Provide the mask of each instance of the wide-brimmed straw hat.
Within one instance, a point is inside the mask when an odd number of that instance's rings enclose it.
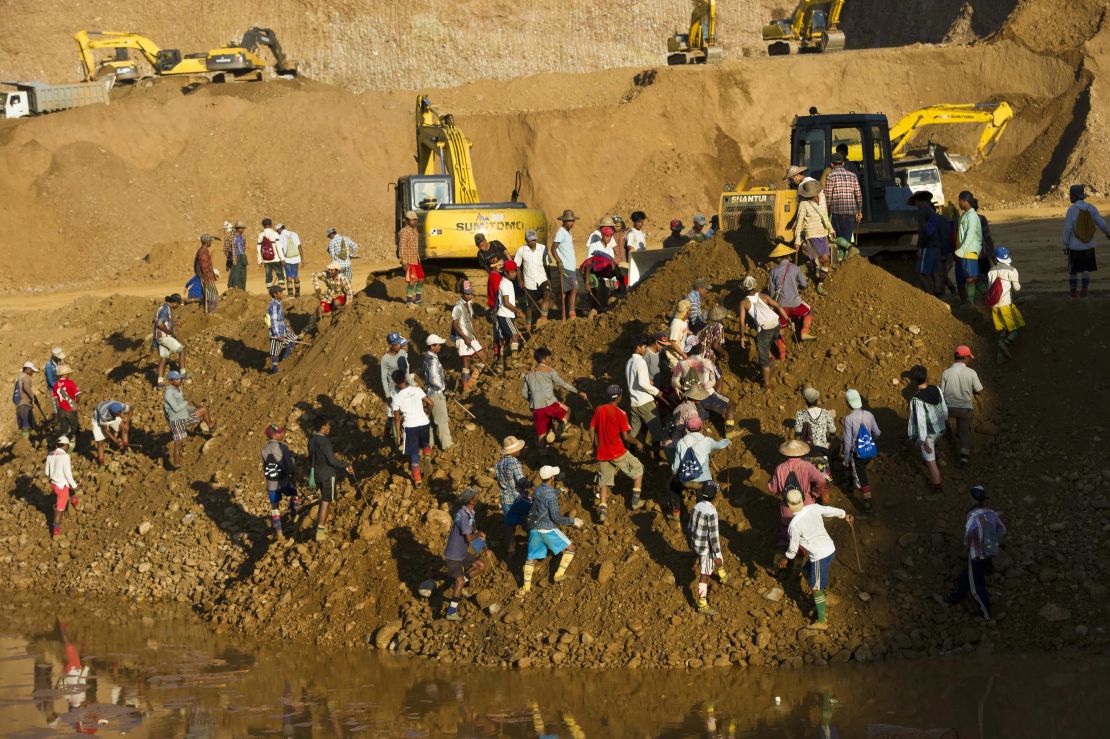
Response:
[[[810,454],[810,445],[803,441],[797,439],[793,439],[783,443],[779,447],[780,454],[787,457],[802,457]]]
[[[501,452],[504,455],[511,454],[524,448],[526,444],[525,441],[511,435],[504,438]]]
[[[769,258],[777,258],[791,255],[796,253],[796,249],[785,243],[781,243],[769,254]]]

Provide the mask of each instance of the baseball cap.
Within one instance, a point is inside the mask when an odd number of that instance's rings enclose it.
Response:
[[[69,437],[65,435],[62,435],[57,438],[56,443],[57,446],[67,446],[71,443]]]
[[[417,214],[413,210],[409,210],[405,212],[404,217],[407,220],[417,220]]]
[[[609,384],[606,389],[606,393],[609,398],[616,398],[622,396],[623,392],[620,386],[616,384]]]
[[[329,236],[337,233],[336,229],[333,227],[329,228],[328,228],[327,232],[326,232]]]
[[[275,226],[275,230],[279,231],[285,228],[285,224],[281,223],[280,223]]]
[[[512,260],[506,260],[503,265],[503,269],[507,271],[515,271],[517,268],[517,264]]]
[[[397,332],[390,332],[387,336],[387,342],[390,346],[397,345],[404,345],[408,343],[408,340],[403,337]]]
[[[201,234],[200,239],[201,243],[209,243],[218,240],[217,237],[206,234]]]
[[[681,230],[684,226],[680,219],[672,219],[669,224],[670,230],[674,231],[677,230]]]
[[[995,256],[996,260],[1007,265],[1011,262],[1011,257],[1009,249],[1005,247],[1000,246],[995,248]]]
[[[461,288],[461,292],[464,294],[473,294],[474,290],[473,286],[470,280],[463,280]]]
[[[530,229],[526,231],[525,236],[526,241],[531,241],[537,239],[537,234],[534,229]]]
[[[61,347],[54,347],[51,352],[52,356],[62,360],[66,359],[66,355]]]
[[[482,233],[476,233],[474,239],[475,245],[479,245],[486,242],[487,240],[486,236]]]
[[[466,504],[470,502],[478,496],[478,491],[472,488],[467,488],[459,493],[459,499],[462,504]]]
[[[707,219],[705,215],[700,213],[694,215],[693,221],[695,225],[706,225]]]
[[[970,348],[966,345],[958,345],[955,350],[955,356],[961,358],[975,358]]]
[[[23,369],[29,369],[33,372],[39,372],[38,368],[33,363],[29,361],[24,363]]]
[[[269,438],[273,438],[275,436],[285,432],[285,427],[274,424],[269,424],[264,431],[265,435]]]
[[[176,380],[181,380],[182,378],[180,372],[175,370],[171,370],[167,375],[167,379],[171,381]]]
[[[665,332],[658,332],[651,335],[652,342],[657,342],[665,340],[668,338],[668,334]]]
[[[174,293],[168,296],[167,302],[177,304],[183,303],[182,296],[178,293]]]
[[[977,484],[970,488],[970,495],[977,501],[981,502],[987,498],[985,486],[981,484]]]
[[[839,152],[834,152],[831,157],[832,163],[837,164],[842,164],[845,162],[845,158],[843,154]]]
[[[820,394],[818,390],[812,387],[806,387],[803,391],[803,397],[807,402],[814,403],[818,401],[820,397]]]
[[[845,394],[845,399],[849,407],[853,409],[857,409],[862,408],[862,399],[860,393],[855,389],[848,389]]]
[[[704,423],[700,416],[694,415],[686,423],[686,427],[688,430],[697,431],[703,429]]]
[[[442,345],[446,343],[446,340],[437,334],[433,333],[428,336],[426,340],[426,345],[430,347],[434,345]]]
[[[558,466],[545,465],[540,468],[539,474],[541,479],[546,480],[553,478],[559,475],[561,471]]]

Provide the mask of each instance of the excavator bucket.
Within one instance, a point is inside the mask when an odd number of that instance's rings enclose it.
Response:
[[[704,49],[705,57],[705,63],[713,64],[717,64],[721,62],[723,58],[723,52],[720,46],[709,46]]]
[[[833,52],[843,50],[845,46],[845,34],[840,31],[827,31],[821,33],[821,50],[824,52]]]

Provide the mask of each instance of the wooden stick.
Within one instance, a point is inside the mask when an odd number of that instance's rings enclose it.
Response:
[[[862,575],[862,566],[860,558],[857,536],[853,524],[849,524],[852,537],[855,555],[858,570]]]
[[[472,419],[477,420],[476,416],[471,412],[460,402],[456,398],[451,398],[452,401],[467,413]]]

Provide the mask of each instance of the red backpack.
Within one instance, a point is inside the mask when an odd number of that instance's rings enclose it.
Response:
[[[272,241],[267,237],[263,236],[260,248],[262,259],[265,261],[272,261],[275,257],[275,250]]]
[[[986,299],[986,303],[988,307],[995,307],[1001,299],[1003,292],[1003,286],[1000,278],[996,277],[989,286]]]

